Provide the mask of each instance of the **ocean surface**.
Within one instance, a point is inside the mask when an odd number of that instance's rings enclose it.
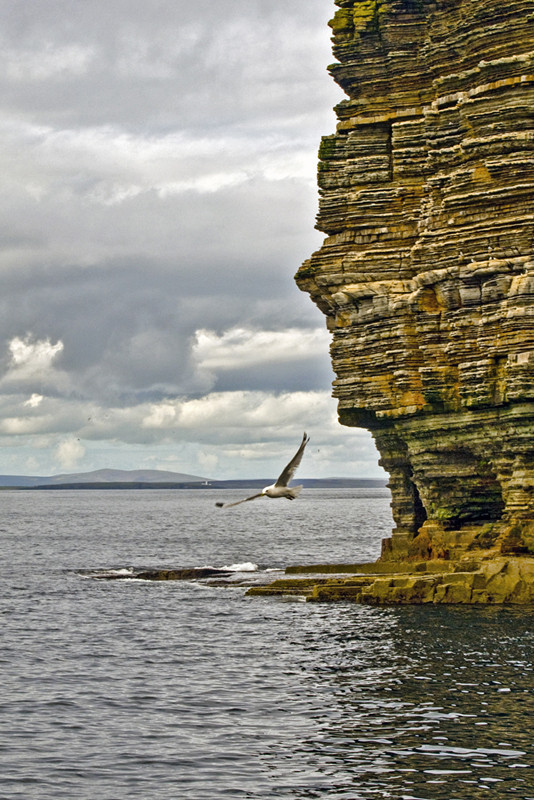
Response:
[[[374,560],[391,527],[388,490],[305,490],[295,503],[265,499],[224,511],[214,507],[215,500],[236,499],[240,494],[206,491],[0,491],[1,628],[0,653],[0,799],[131,800],[274,798],[394,798],[398,800],[534,799],[533,629],[531,607],[369,607],[346,604],[317,605],[286,598],[248,598],[242,586],[213,587],[204,583],[97,579],[98,571],[128,571],[132,567],[231,566],[235,577],[257,579],[288,564]]]

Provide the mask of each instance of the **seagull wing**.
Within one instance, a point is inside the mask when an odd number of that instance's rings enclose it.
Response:
[[[229,503],[224,503],[218,502],[214,505],[221,508],[227,508],[238,505],[242,503],[250,501],[260,497],[264,496],[262,492],[235,502]]]
[[[291,460],[284,469],[278,478],[275,484],[276,487],[286,487],[289,483],[301,462],[305,447],[309,440],[309,438],[305,432],[300,446],[294,457]]]

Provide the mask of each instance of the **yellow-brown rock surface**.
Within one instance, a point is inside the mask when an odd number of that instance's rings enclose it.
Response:
[[[327,236],[322,247],[298,270],[297,281],[324,313],[333,336],[331,351],[341,423],[371,429],[389,476],[396,529],[385,545],[383,558],[454,558],[467,548],[498,548],[511,555],[534,552],[534,2],[529,0],[336,0],[337,10],[331,23],[335,59],[330,72],[349,97],[336,108],[339,122],[336,133],[323,139],[319,155],[320,206],[317,225]]]
[[[380,563],[345,566],[339,565],[340,573],[329,576],[323,573],[324,566],[295,568],[286,571],[293,576],[276,580],[267,585],[250,587],[247,593],[252,596],[299,595],[311,602],[355,602],[376,605],[443,604],[534,604],[534,558],[526,556],[495,556],[479,559],[464,558],[456,562],[444,561]],[[319,574],[312,578],[314,571]]]

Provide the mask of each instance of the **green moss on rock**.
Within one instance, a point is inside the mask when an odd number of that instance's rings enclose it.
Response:
[[[354,28],[351,9],[341,8],[336,11],[334,16],[328,23],[335,35],[347,33],[352,33]]]
[[[379,33],[383,14],[388,10],[388,5],[382,0],[355,0],[353,7],[343,7],[337,10],[334,16],[328,23],[331,28],[335,37],[340,36],[351,37],[357,35],[368,33]]]
[[[387,8],[387,4],[379,0],[361,0],[355,4],[353,12],[353,22],[354,30],[359,33],[367,31],[377,33],[380,29],[381,19]]]

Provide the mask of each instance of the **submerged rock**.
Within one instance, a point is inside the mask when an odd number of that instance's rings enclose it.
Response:
[[[196,580],[209,578],[229,576],[231,572],[224,570],[213,568],[183,568],[179,569],[159,569],[145,570],[137,573],[135,577],[139,579],[156,581],[167,580]]]
[[[232,572],[227,570],[207,567],[203,568],[169,568],[137,569],[133,568],[86,573],[82,573],[89,577],[105,580],[125,580],[132,579],[152,581],[183,580],[198,580],[212,578],[221,578],[231,576]]]

